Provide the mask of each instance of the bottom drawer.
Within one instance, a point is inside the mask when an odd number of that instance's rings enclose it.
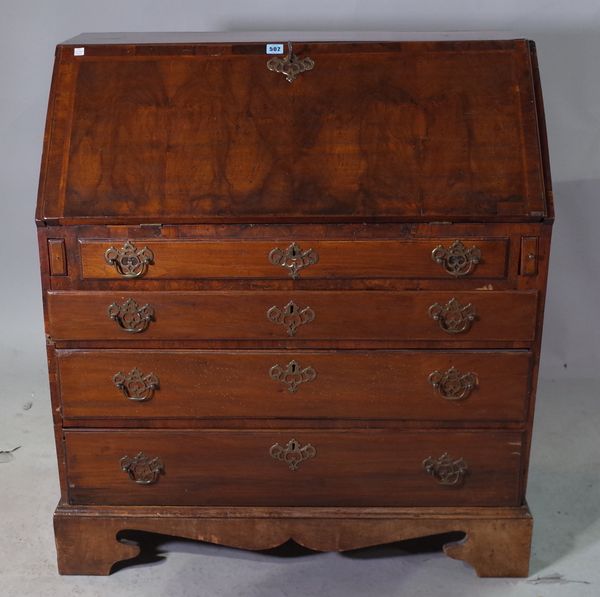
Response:
[[[512,431],[445,431],[296,429],[292,430],[191,430],[65,431],[69,499],[72,504],[149,505],[302,506],[512,506],[520,504],[520,476],[522,433]]]

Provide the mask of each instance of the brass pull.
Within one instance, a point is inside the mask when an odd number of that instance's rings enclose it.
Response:
[[[316,453],[316,449],[310,444],[303,446],[295,439],[291,439],[284,447],[277,443],[272,446],[269,451],[272,458],[283,461],[287,464],[289,469],[293,471],[297,470],[301,462],[315,457]]]
[[[429,376],[429,383],[438,391],[439,395],[448,400],[454,401],[466,399],[478,383],[478,378],[476,373],[468,372],[463,374],[458,370],[452,367],[443,373],[437,370],[432,372]]]
[[[272,380],[280,382],[287,386],[287,388],[290,393],[294,393],[302,383],[313,381],[317,376],[316,370],[311,367],[302,368],[298,362],[293,360],[288,363],[285,369],[276,363],[269,371],[269,374]]]
[[[121,469],[128,474],[130,479],[141,485],[147,485],[155,483],[158,479],[159,475],[164,472],[164,467],[162,462],[159,457],[149,458],[143,452],[139,452],[135,457],[124,456],[120,461]]]
[[[119,249],[112,246],[105,251],[105,260],[107,264],[114,266],[117,272],[124,278],[136,278],[141,277],[147,272],[148,266],[154,262],[154,256],[152,251],[145,246],[141,249],[137,249],[132,242],[126,241],[123,246]]]
[[[318,253],[311,248],[303,251],[295,241],[284,250],[277,248],[272,249],[268,256],[269,262],[287,269],[292,279],[298,279],[300,270],[318,263],[319,257]]]
[[[113,376],[113,382],[116,387],[123,392],[124,396],[129,400],[142,402],[151,400],[155,390],[159,388],[159,381],[154,373],[144,374],[136,368],[125,374],[120,371]]]
[[[117,323],[120,328],[127,332],[134,333],[140,333],[146,330],[150,322],[154,320],[154,308],[147,304],[140,307],[134,299],[129,298],[121,304],[115,303],[111,304],[108,308],[108,316]]]
[[[425,472],[437,480],[440,485],[453,486],[458,486],[462,484],[468,472],[468,466],[462,457],[454,460],[445,453],[438,458],[428,457],[422,462]]]
[[[438,245],[432,252],[432,260],[441,265],[448,274],[457,277],[465,276],[471,273],[475,267],[481,260],[481,250],[475,246],[467,249],[461,241],[455,240],[447,250],[443,245]]]
[[[299,58],[292,52],[292,43],[288,41],[288,54],[282,58],[280,57],[272,57],[267,62],[267,68],[271,71],[281,73],[285,76],[286,80],[291,83],[296,79],[299,74],[313,69],[315,64],[313,60],[309,57]]]
[[[462,305],[458,302],[456,298],[452,298],[449,302],[444,305],[436,303],[429,307],[429,315],[434,321],[438,321],[441,329],[445,332],[451,334],[456,334],[468,331],[472,323],[477,317],[476,311],[472,304]]]
[[[298,327],[308,323],[315,319],[315,312],[308,306],[301,309],[295,302],[291,301],[282,308],[275,306],[270,307],[267,312],[267,318],[272,322],[284,326],[289,336],[294,336]]]

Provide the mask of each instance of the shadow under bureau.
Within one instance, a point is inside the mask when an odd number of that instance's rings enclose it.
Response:
[[[58,46],[49,104],[37,213],[50,380],[61,490],[54,521],[61,574],[108,574],[114,562],[136,556],[137,548],[116,537],[124,529],[151,531],[251,549],[271,548],[291,539],[314,550],[344,550],[454,531],[465,532],[465,540],[445,545],[447,555],[470,562],[481,576],[527,575],[532,523],[525,497],[553,210],[541,96],[534,44],[525,40],[328,40],[300,32],[292,43],[256,34],[86,34]]]

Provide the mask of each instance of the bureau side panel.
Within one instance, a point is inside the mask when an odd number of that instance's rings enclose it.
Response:
[[[57,370],[58,366],[55,346],[47,333],[46,340],[50,396],[58,466],[59,480],[61,491],[61,501],[66,501],[67,487],[64,445],[62,429],[62,407],[60,389],[60,382]],[[49,326],[47,302],[47,292],[51,285],[50,278],[50,254],[48,248],[48,239],[63,238],[63,230],[59,228],[39,227],[38,232],[38,242],[42,291],[42,296],[46,333]]]

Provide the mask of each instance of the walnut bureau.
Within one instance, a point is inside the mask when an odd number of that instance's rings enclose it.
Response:
[[[50,382],[62,496],[54,517],[59,571],[63,574],[108,574],[115,562],[135,557],[138,547],[120,540],[123,529],[150,531],[252,549],[272,548],[291,539],[314,550],[345,550],[458,530],[465,539],[445,544],[447,555],[469,562],[480,576],[527,576],[532,522],[525,498],[553,211],[541,91],[534,44],[526,40],[331,40],[298,33],[291,42],[274,34],[85,34],[57,46],[42,162],[37,212]]]

